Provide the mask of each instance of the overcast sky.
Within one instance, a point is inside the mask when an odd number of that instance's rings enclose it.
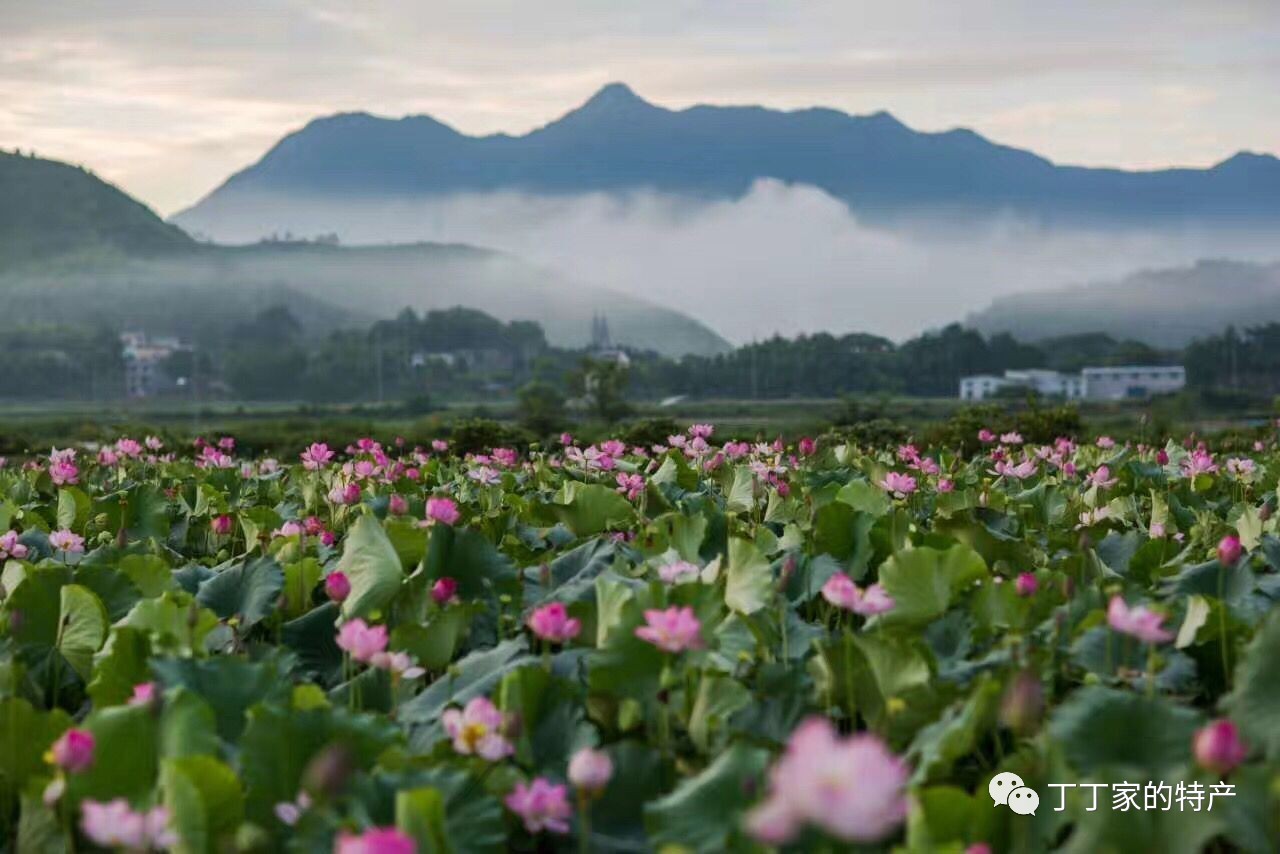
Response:
[[[402,0],[201,0],[78,2],[74,0],[0,0],[0,145],[85,164],[167,214],[193,202],[230,174],[256,159],[279,137],[317,115],[361,109],[382,114],[428,113],[467,133],[525,132],[578,105],[606,81],[625,80],[644,98],[672,108],[699,103],[757,103],[782,108],[825,105],[860,114],[886,108],[915,128],[933,130],[965,125],[1003,143],[1029,148],[1060,162],[1141,168],[1212,164],[1240,149],[1280,152],[1280,0],[782,0],[770,3],[747,0]]]

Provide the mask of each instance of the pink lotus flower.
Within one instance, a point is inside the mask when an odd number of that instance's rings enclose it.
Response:
[[[827,718],[810,717],[793,732],[785,752],[770,771],[768,796],[746,818],[747,829],[757,840],[770,845],[784,845],[795,837],[805,825],[814,825],[831,836],[846,842],[875,842],[885,837],[906,818],[908,804],[904,791],[911,769],[876,736],[862,733],[841,739]]]
[[[1109,467],[1104,465],[1099,467],[1093,473],[1086,478],[1086,486],[1095,486],[1101,489],[1107,489],[1113,487],[1118,481],[1118,479],[1110,477]]]
[[[1005,461],[997,462],[994,467],[994,472],[998,475],[1012,478],[1018,480],[1026,479],[1034,475],[1037,471],[1037,467],[1034,459],[1027,459],[1015,465]]]
[[[1220,541],[1217,548],[1217,557],[1221,566],[1229,568],[1235,566],[1240,559],[1243,549],[1239,537],[1235,535],[1226,535]]]
[[[285,801],[276,803],[273,808],[273,812],[282,823],[290,827],[295,826],[305,811],[313,804],[309,795],[304,791],[299,793],[295,801]]]
[[[1023,572],[1017,576],[1015,583],[1015,589],[1018,595],[1025,598],[1034,596],[1038,590],[1038,581],[1035,575],[1029,572]]]
[[[897,498],[902,499],[916,491],[917,487],[917,480],[910,475],[889,471],[879,484],[882,488],[891,493]]]
[[[635,628],[635,636],[653,645],[666,652],[675,654],[686,650],[702,648],[703,642],[700,634],[701,626],[691,607],[679,607],[673,606],[665,610],[650,609],[643,612],[647,625]]]
[[[133,686],[131,697],[128,701],[128,705],[135,706],[150,706],[158,700],[158,692],[156,683],[152,682],[144,682],[138,683]]]
[[[402,516],[408,512],[408,502],[404,497],[398,494],[393,494],[389,497],[388,504],[388,513],[394,516]]]
[[[1116,443],[1110,436],[1104,436],[1106,435],[1098,437],[1096,441],[1096,446],[1101,449],[1113,449]]]
[[[336,643],[356,661],[368,663],[376,653],[382,652],[387,647],[388,637],[386,626],[380,625],[370,627],[361,619],[355,619],[343,624],[337,636]]]
[[[515,450],[508,448],[494,448],[491,453],[492,459],[501,465],[508,467],[514,467],[518,461],[518,456]]]
[[[433,600],[437,605],[444,606],[453,600],[457,594],[458,584],[455,578],[445,576],[437,580],[432,587],[431,592],[431,596]]]
[[[0,536],[0,560],[6,559],[11,557],[20,560],[26,558],[29,553],[28,547],[18,541],[19,536],[17,532],[10,530]]]
[[[300,456],[304,469],[311,470],[317,470],[326,466],[334,457],[334,453],[325,443],[314,443],[302,452]]]
[[[305,526],[301,523],[295,520],[290,520],[282,524],[280,528],[275,529],[272,533],[272,537],[279,537],[284,538],[301,536],[305,530]]]
[[[341,603],[348,597],[351,591],[351,582],[345,573],[341,571],[333,571],[325,579],[325,593],[332,601]]]
[[[710,424],[693,424],[688,429],[688,433],[695,438],[700,438],[705,440],[711,438],[715,430],[714,426]]]
[[[553,784],[539,776],[528,786],[519,781],[512,792],[503,801],[510,810],[520,816],[527,831],[533,835],[545,830],[560,834],[568,833],[572,810],[567,797],[567,787],[562,784]]]
[[[937,482],[937,493],[952,493],[956,487],[953,481],[947,478],[940,478]]]
[[[118,461],[118,457],[115,451],[110,448],[103,448],[98,451],[97,458],[98,464],[104,467],[108,467],[115,466]]]
[[[87,799],[81,803],[81,828],[87,838],[99,847],[132,851],[166,850],[177,845],[179,840],[175,833],[168,828],[169,814],[165,806],[157,806],[145,812],[133,810],[125,799],[117,798],[105,803]]]
[[[396,678],[412,680],[425,675],[425,669],[417,665],[415,659],[405,652],[383,652],[374,653],[369,662],[373,667],[389,671]]]
[[[69,773],[81,773],[93,765],[95,750],[95,739],[92,733],[86,729],[72,728],[66,731],[51,747],[46,759]]]
[[[664,583],[674,585],[697,580],[700,576],[701,570],[696,564],[685,561],[675,561],[658,567],[658,575]]]
[[[816,452],[816,441],[809,437],[805,437],[799,440],[798,447],[799,453],[803,456],[809,456]]]
[[[334,854],[416,854],[416,844],[411,837],[394,827],[368,828],[359,836],[346,831],[341,831],[335,841]]]
[[[1247,759],[1248,747],[1240,737],[1238,730],[1233,722],[1225,718],[1213,721],[1196,732],[1193,741],[1193,750],[1196,761],[1201,767],[1223,777]]]
[[[427,519],[449,526],[455,525],[461,515],[457,505],[452,499],[444,497],[432,497],[427,499],[425,509]]]
[[[1256,469],[1256,465],[1252,459],[1244,458],[1228,458],[1226,465],[1228,473],[1237,478],[1247,480],[1253,475]]]
[[[640,474],[633,474],[617,473],[616,478],[617,486],[616,491],[622,494],[630,501],[635,501],[644,492],[645,486],[645,480]]]
[[[578,636],[581,630],[580,619],[568,617],[565,605],[559,602],[554,602],[535,609],[528,619],[528,626],[537,637],[546,642],[557,644],[563,644]]]
[[[58,461],[50,463],[49,472],[52,482],[56,485],[73,485],[77,483],[79,471],[77,466],[73,462],[67,461]]]
[[[1122,597],[1116,595],[1110,600],[1107,617],[1109,626],[1117,632],[1135,637],[1146,643],[1159,644],[1173,640],[1174,634],[1162,628],[1164,616],[1148,609],[1144,606],[1129,608]]]
[[[455,752],[464,755],[476,755],[489,761],[498,761],[512,754],[515,748],[504,734],[506,719],[502,712],[486,697],[478,696],[470,700],[462,710],[455,708],[446,709],[441,718],[442,726],[451,739]]]
[[[1158,465],[1163,466],[1168,465],[1169,461],[1169,456],[1166,450],[1161,449],[1156,452],[1156,461]]]
[[[836,607],[865,616],[871,616],[891,610],[896,603],[885,591],[880,583],[873,584],[864,590],[860,589],[847,574],[838,571],[828,579],[821,591],[824,599]]]
[[[143,449],[142,444],[130,438],[125,437],[118,440],[115,444],[115,449],[118,454],[125,457],[135,459],[141,456]]]
[[[1210,453],[1202,448],[1198,448],[1185,457],[1180,465],[1184,477],[1193,478],[1201,474],[1212,474],[1218,472],[1218,467]]]
[[[977,437],[980,442],[984,444],[994,443],[997,439],[997,435],[989,429],[983,428],[978,431]]]
[[[229,515],[223,514],[213,518],[210,523],[212,532],[218,536],[226,536],[232,532],[234,525],[234,519]]]
[[[568,778],[575,787],[591,794],[599,794],[607,785],[613,774],[613,763],[609,756],[603,752],[589,748],[582,748],[573,755],[568,766]]]
[[[1015,445],[1019,445],[1023,444],[1024,440],[1021,434],[1015,431],[1011,431],[1003,434],[1000,437],[1000,442],[1004,444]]]

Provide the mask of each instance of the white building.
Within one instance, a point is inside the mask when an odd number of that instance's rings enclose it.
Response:
[[[1086,398],[1092,400],[1110,400],[1143,399],[1158,395],[1174,393],[1185,387],[1186,381],[1185,367],[1181,366],[1122,366],[1108,367],[1084,368],[1082,372]]]
[[[1027,389],[1043,396],[1060,397],[1071,400],[1082,398],[1084,393],[1083,382],[1080,375],[1060,373],[1056,371],[1039,369],[1005,370],[1004,376],[986,375],[977,375],[962,378],[960,382],[960,400],[983,400],[993,396],[1002,389],[1009,388]]]
[[[171,390],[176,386],[185,385],[186,379],[167,376],[164,363],[177,351],[188,349],[175,338],[165,337],[150,339],[142,332],[125,332],[120,336],[124,366],[126,396],[133,398],[146,397]]]
[[[968,376],[961,379],[959,395],[961,400],[977,401],[987,399],[1007,388],[1027,389],[1041,395],[1069,400],[1110,400],[1143,399],[1180,390],[1186,385],[1185,370],[1182,366],[1124,366],[1085,368],[1078,375],[1040,369],[1006,370],[1003,376],[989,375]]]

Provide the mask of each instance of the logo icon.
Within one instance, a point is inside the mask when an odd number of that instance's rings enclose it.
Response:
[[[995,805],[1007,805],[1010,793],[1015,789],[1025,787],[1025,783],[1020,776],[1011,772],[1002,772],[993,777],[989,784],[989,793]]]
[[[1033,789],[1023,786],[1012,791],[1009,795],[1007,804],[1012,811],[1020,815],[1034,815],[1039,805],[1039,795]]]
[[[1018,815],[1034,815],[1039,805],[1038,793],[1026,785],[1020,776],[1011,772],[1002,772],[993,777],[988,786],[988,790],[995,806],[1005,805]]]

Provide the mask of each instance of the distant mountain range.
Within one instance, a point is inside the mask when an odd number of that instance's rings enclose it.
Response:
[[[1128,224],[1191,223],[1199,225],[1280,222],[1280,160],[1270,155],[1241,152],[1208,169],[1170,169],[1145,172],[1057,165],[1031,152],[996,144],[967,129],[930,133],[914,131],[884,111],[859,117],[823,107],[786,112],[758,107],[697,106],[674,111],[646,102],[625,85],[615,82],[560,119],[524,135],[467,136],[426,115],[389,119],[358,112],[319,118],[281,140],[256,163],[234,175],[174,221],[191,231],[221,239],[244,236],[238,225],[261,222],[254,212],[287,200],[410,198],[497,191],[568,194],[648,189],[702,197],[738,197],[763,178],[818,187],[872,221],[939,214],[960,223],[972,215],[1017,214],[1044,223]]]
[[[970,316],[966,323],[985,333],[1009,332],[1021,340],[1037,340],[1076,333],[1103,332],[1118,338],[1130,338],[1158,347],[1181,347],[1194,338],[1222,332],[1227,325],[1245,327],[1280,321],[1280,263],[1260,264],[1218,260],[1204,261],[1185,268],[1138,272],[1121,280],[997,298],[989,307]]]
[[[730,346],[712,330],[681,313],[631,297],[574,282],[510,256],[470,246],[423,243],[352,248],[305,242],[272,242],[233,248],[197,242],[132,198],[83,169],[44,159],[0,153],[0,298],[6,323],[101,323],[193,338],[215,337],[266,307],[285,304],[311,333],[360,326],[410,307],[420,310],[461,306],[480,309],[502,320],[532,320],[541,324],[551,344],[580,347],[590,341],[592,317],[604,313],[616,342],[676,356],[688,353],[713,354]]]

